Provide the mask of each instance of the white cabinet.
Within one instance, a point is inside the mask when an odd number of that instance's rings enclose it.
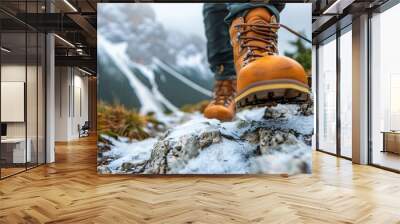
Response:
[[[9,138],[7,139],[2,139],[1,141],[2,147],[7,147],[8,150],[12,152],[12,163],[20,163],[31,162],[32,160],[32,152],[31,154],[32,143],[31,139],[27,138],[27,143],[26,152],[25,149],[25,139],[23,138]]]

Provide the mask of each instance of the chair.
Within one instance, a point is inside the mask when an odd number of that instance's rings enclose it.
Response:
[[[78,126],[79,138],[84,137],[88,137],[89,135],[90,125],[89,121],[85,121],[85,122],[81,127],[78,123]]]

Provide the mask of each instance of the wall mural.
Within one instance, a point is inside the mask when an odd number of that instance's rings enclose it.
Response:
[[[98,174],[286,174],[311,173],[312,139],[314,124],[311,84],[311,4],[305,3],[277,4],[249,3],[100,3],[98,10]]]

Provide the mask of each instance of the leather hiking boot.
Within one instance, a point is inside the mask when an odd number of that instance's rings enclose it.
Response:
[[[213,99],[205,109],[204,114],[205,117],[211,119],[217,119],[221,121],[231,121],[235,115],[235,103],[234,99],[236,95],[236,80],[222,80],[220,81],[216,81],[214,89],[214,94]]]
[[[277,32],[280,27],[275,17],[266,8],[256,8],[251,10],[243,17],[234,18],[229,30],[234,53],[234,60],[237,77],[237,95],[235,99],[238,108],[249,106],[262,105],[274,105],[278,103],[300,103],[308,100],[310,91],[309,89],[307,75],[303,67],[296,61],[290,58],[278,55],[277,37]]]

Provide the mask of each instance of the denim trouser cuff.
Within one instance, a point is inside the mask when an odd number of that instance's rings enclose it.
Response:
[[[275,5],[268,4],[264,3],[227,3],[227,7],[229,11],[229,14],[225,17],[225,21],[229,26],[235,18],[239,16],[244,16],[248,11],[249,10],[255,8],[263,7],[265,8],[276,17],[278,22],[279,22],[279,18],[280,12]]]
[[[223,63],[219,65],[211,66],[211,69],[215,75],[215,80],[232,80],[236,79],[236,74],[233,62],[226,62],[228,63]]]

